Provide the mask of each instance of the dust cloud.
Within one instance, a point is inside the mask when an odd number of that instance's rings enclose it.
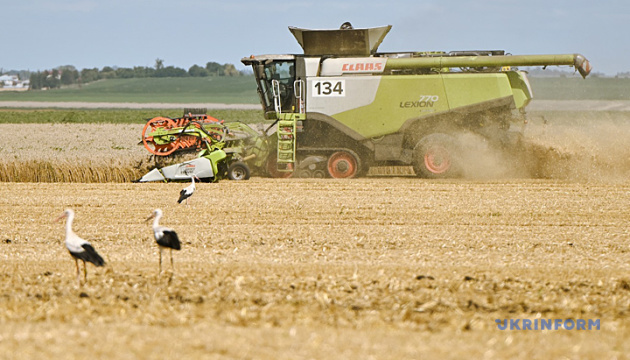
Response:
[[[472,179],[521,178],[534,178],[566,180],[572,181],[617,182],[626,181],[630,176],[630,116],[612,116],[604,112],[580,114],[536,118],[525,127],[522,145],[515,151],[507,151],[492,146],[481,137],[473,134],[461,134],[456,137],[463,149],[462,162],[462,177]]]
[[[479,179],[483,180],[505,178],[517,178],[530,177],[530,174],[521,156],[517,154],[496,146],[480,135],[468,132],[454,134],[455,139],[460,149],[460,158],[458,159],[459,175],[466,179]]]

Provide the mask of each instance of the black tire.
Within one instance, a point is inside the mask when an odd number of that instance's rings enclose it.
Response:
[[[442,133],[434,133],[424,137],[418,142],[414,148],[413,157],[413,167],[417,176],[434,179],[443,178],[454,178],[460,176],[461,160],[461,150],[456,141],[453,137]]]
[[[326,178],[327,173],[323,170],[315,170],[313,173],[313,177],[316,178]]]
[[[229,179],[238,181],[243,180],[248,180],[250,177],[250,170],[248,166],[242,162],[238,161],[233,163],[228,167],[227,174]]]
[[[306,169],[302,170],[298,170],[297,173],[297,177],[300,178],[310,178],[312,177],[312,173],[310,170]]]

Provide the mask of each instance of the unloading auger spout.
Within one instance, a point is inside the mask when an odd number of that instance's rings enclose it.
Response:
[[[451,56],[418,57],[398,58],[388,58],[385,67],[385,71],[399,70],[422,69],[439,69],[462,68],[485,68],[529,66],[539,66],[566,65],[573,66],[585,79],[590,73],[592,68],[589,61],[582,54],[557,54],[553,55],[506,55],[462,56],[455,55]]]

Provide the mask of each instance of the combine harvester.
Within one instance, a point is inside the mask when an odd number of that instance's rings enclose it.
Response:
[[[299,55],[255,55],[242,59],[243,64],[252,66],[266,119],[278,122],[277,138],[268,144],[276,148],[270,151],[271,176],[282,176],[350,178],[366,174],[370,166],[412,165],[417,176],[432,178],[458,177],[463,171],[462,153],[468,151],[458,142],[456,134],[467,133],[475,134],[502,151],[519,151],[525,122],[525,108],[532,98],[532,90],[525,73],[515,66],[571,65],[585,78],[591,71],[590,63],[580,54],[550,55],[510,55],[501,50],[479,51],[378,53],[377,49],[392,26],[356,30],[347,22],[339,30],[310,30],[291,27],[289,29],[305,52]]]
[[[190,113],[179,119],[157,117],[148,121],[141,135],[145,146],[155,156],[166,156],[182,150],[198,150],[198,159],[152,171],[139,181],[188,180],[190,174],[214,181],[223,178],[241,180],[249,178],[251,169],[275,177],[317,177],[352,178],[366,174],[371,166],[412,166],[417,176],[432,178],[460,177],[465,163],[463,155],[472,155],[458,140],[458,133],[474,134],[501,151],[516,153],[523,150],[521,141],[526,120],[525,108],[532,99],[532,91],[525,72],[517,70],[517,66],[571,65],[585,78],[591,71],[590,63],[580,54],[548,55],[510,55],[501,50],[438,52],[404,52],[382,53],[376,50],[392,26],[356,29],[346,22],[341,29],[325,30],[289,29],[303,49],[305,54],[258,55],[241,59],[245,65],[252,66],[265,118],[274,122],[267,130],[276,125],[276,136],[261,135],[245,124],[220,122],[202,112]]]

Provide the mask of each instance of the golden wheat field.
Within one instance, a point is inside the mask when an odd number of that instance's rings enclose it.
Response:
[[[138,143],[139,126],[87,125],[72,130],[58,125],[0,125],[3,134],[25,134],[24,140],[2,144],[2,163],[20,177],[0,181],[0,358],[65,359],[103,358],[298,359],[378,359],[511,358],[628,359],[630,331],[630,190],[628,149],[614,144],[613,138],[594,134],[627,134],[625,127],[599,127],[583,131],[576,127],[534,128],[528,136],[548,146],[541,165],[546,177],[516,176],[494,158],[480,165],[497,170],[476,178],[436,181],[403,176],[374,176],[351,180],[254,178],[245,182],[200,183],[188,206],[175,203],[184,183],[129,184],[143,165],[135,166],[145,155]],[[101,269],[88,265],[88,282],[78,287],[75,266],[63,243],[64,223],[52,221],[68,206],[77,212],[73,230],[92,243],[108,264]],[[166,257],[163,274],[158,276],[158,253],[147,218],[155,207],[165,211],[161,224],[175,228],[183,242],[182,250],[174,253],[174,271]],[[500,330],[496,319],[541,321],[550,319],[599,321],[599,329]],[[106,171],[109,167],[132,169],[129,175],[84,175]],[[73,131],[104,134],[101,142],[84,140]]]

